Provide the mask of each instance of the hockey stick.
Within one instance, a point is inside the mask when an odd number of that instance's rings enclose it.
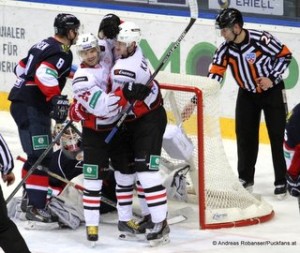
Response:
[[[69,185],[82,192],[86,189],[84,187],[69,180],[55,173],[50,171],[45,167],[43,167],[42,170],[46,172],[48,175],[61,181]],[[109,205],[116,208],[116,203],[102,195],[101,197],[101,201],[102,201],[108,205]],[[16,159],[22,161],[22,162],[26,162],[26,159],[18,155]]]
[[[145,86],[149,86],[163,66],[167,63],[170,57],[180,44],[183,39],[186,35],[197,19],[198,17],[198,7],[197,0],[189,0],[189,5],[191,16],[189,23],[172,47],[164,57],[155,71],[150,77]],[[136,102],[132,102],[126,111],[118,121],[105,140],[106,143],[109,143],[116,133],[125,120],[126,118],[133,108]]]
[[[48,170],[47,168],[43,167],[43,169],[48,175],[61,181],[69,185],[82,192],[86,189],[81,185],[75,183],[65,178],[64,178],[57,174]],[[178,214],[173,217],[168,218],[168,224],[170,225],[178,223],[186,220],[187,218],[186,216]],[[117,203],[102,195],[101,197],[101,201],[106,204],[112,207],[117,208]],[[26,159],[18,155],[16,159],[22,161],[22,162],[26,162]],[[142,218],[142,215],[139,214],[135,212],[133,212],[133,215],[137,218]]]
[[[36,169],[51,150],[53,147],[59,140],[63,134],[66,129],[72,124],[72,121],[66,121],[66,122],[62,124],[64,125],[62,129],[56,136],[50,144],[39,157],[36,161],[31,167],[28,171],[26,175],[24,176],[20,182],[8,197],[6,200],[6,203],[10,203],[9,202],[19,190],[23,185],[29,177]]]

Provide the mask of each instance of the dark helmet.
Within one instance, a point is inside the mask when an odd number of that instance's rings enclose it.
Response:
[[[103,18],[99,26],[98,33],[99,34],[101,30],[107,38],[112,39],[116,38],[116,37],[119,32],[119,28],[118,28],[121,23],[121,21],[119,17],[114,14],[109,13],[111,14],[106,14]]]
[[[243,26],[243,18],[241,13],[239,10],[232,8],[225,8],[227,9],[223,9],[218,15],[216,19],[216,28],[221,29],[225,28],[226,27],[231,27],[235,24],[239,24],[242,28]]]
[[[80,25],[80,21],[73,15],[71,14],[61,13],[57,15],[54,21],[54,24],[55,34],[63,35],[67,35],[68,31],[72,29],[78,29]]]

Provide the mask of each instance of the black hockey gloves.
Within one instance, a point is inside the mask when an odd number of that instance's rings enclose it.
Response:
[[[110,13],[110,14],[105,15],[102,20],[99,27],[98,34],[102,31],[104,35],[105,36],[109,39],[115,39],[119,32],[119,26],[121,23],[121,21],[119,17],[114,14]]]
[[[130,82],[131,83],[125,83],[123,89],[123,93],[126,99],[129,100],[143,100],[148,96],[151,91],[151,88],[143,84]]]
[[[68,115],[69,104],[69,100],[68,100],[66,95],[55,95],[51,100],[52,106],[52,110],[50,114],[50,117],[54,119],[57,123],[63,123],[66,119]]]

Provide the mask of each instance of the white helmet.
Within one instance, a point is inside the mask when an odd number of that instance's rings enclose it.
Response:
[[[89,49],[97,47],[99,48],[98,42],[98,38],[91,33],[85,33],[87,34],[82,34],[78,36],[78,38],[76,42],[76,47],[78,55],[81,51],[89,50],[87,49]]]
[[[127,21],[126,21],[119,25],[119,29],[120,29],[119,33],[117,36],[117,41],[126,43],[127,45],[128,47],[130,43],[135,42],[138,44],[140,42],[141,38],[141,31],[139,27],[135,23]]]

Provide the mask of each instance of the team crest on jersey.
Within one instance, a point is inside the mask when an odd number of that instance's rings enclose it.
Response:
[[[114,75],[118,75],[125,76],[135,79],[136,75],[135,72],[133,72],[128,70],[120,69],[115,69],[114,71]]]
[[[253,64],[256,60],[256,54],[254,53],[250,53],[246,54],[246,60],[251,64]]]

